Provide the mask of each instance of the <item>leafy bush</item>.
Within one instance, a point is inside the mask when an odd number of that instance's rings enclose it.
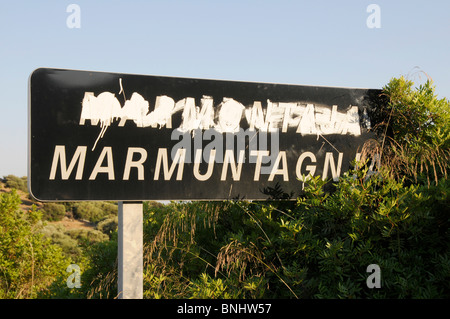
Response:
[[[206,273],[201,274],[199,279],[193,280],[188,290],[191,297],[197,299],[230,299],[231,296],[226,292],[226,287],[223,282],[221,278],[214,279],[207,275]]]
[[[43,217],[45,220],[52,221],[58,221],[62,220],[65,215],[66,211],[66,207],[62,204],[54,203],[44,203],[43,210],[42,208],[43,213]]]
[[[391,173],[398,178],[404,177],[410,183],[425,183],[429,185],[432,180],[437,184],[440,179],[448,177],[450,166],[450,103],[446,98],[439,99],[435,93],[435,87],[432,81],[428,80],[417,88],[413,89],[414,82],[401,77],[391,80],[384,88],[384,92],[389,98],[389,103],[385,111],[386,121],[381,124],[386,132],[382,157],[385,168],[391,168]]]
[[[279,210],[274,203],[225,202],[221,203],[189,203],[147,210],[145,222],[145,237],[148,244],[145,255],[145,288],[147,298],[280,298],[446,298],[450,297],[449,276],[449,215],[442,207],[448,207],[450,182],[444,180],[436,186],[407,186],[389,177],[388,172],[367,177],[367,170],[351,171],[340,179],[333,194],[323,193],[323,180],[318,178],[312,179],[304,194],[290,210]],[[382,289],[369,289],[366,284],[367,268],[371,264],[378,264],[382,271]]]
[[[65,255],[69,256],[74,262],[78,262],[83,259],[84,251],[90,246],[97,243],[109,240],[109,237],[105,234],[97,230],[91,229],[67,229],[63,226],[59,226],[52,224],[44,226],[41,231],[45,238],[51,239],[51,242],[57,245],[61,248]]]
[[[19,190],[23,192],[28,192],[27,183],[27,177],[20,177],[22,178],[13,175],[9,175],[3,178],[6,186],[9,188],[13,188]]]
[[[106,217],[115,215],[117,217],[118,208],[117,204],[115,204],[108,202],[80,202],[73,204],[72,208],[74,216],[79,219],[87,220],[91,222],[96,223],[100,221]]]
[[[66,232],[71,238],[75,239],[81,244],[87,246],[100,242],[109,240],[109,236],[105,234],[100,231],[93,229],[87,229],[82,228],[78,229],[71,229]]]
[[[74,262],[78,261],[82,254],[82,250],[80,245],[78,241],[70,236],[66,233],[66,229],[62,226],[50,225],[45,225],[41,231],[45,238],[50,238],[52,243],[59,246],[62,250],[65,255],[71,258]]]
[[[98,223],[96,227],[97,230],[111,237],[116,230],[117,232],[118,224],[118,217],[116,216],[112,216],[114,217],[110,217],[106,218]]]
[[[86,270],[82,273],[81,278],[82,287],[76,292],[86,298],[117,298],[118,291],[117,278],[117,268],[118,270],[117,257],[118,248],[117,241],[117,232],[112,234],[111,240],[98,242],[88,247],[86,251],[87,263]]]
[[[39,293],[48,289],[49,285],[58,278],[63,275],[66,268],[70,263],[70,259],[66,258],[59,247],[51,243],[49,239],[45,240],[40,232],[42,225],[40,212],[33,209],[25,213],[20,208],[20,197],[14,192],[0,194],[0,298],[34,298]]]
[[[39,295],[39,298],[54,299],[72,299],[113,298],[117,298],[117,233],[115,233],[110,240],[94,242],[88,246],[83,246],[82,257],[75,263],[80,266],[81,276],[80,281],[81,287],[77,288],[67,288],[66,279],[62,280],[55,280],[51,285],[50,289]]]

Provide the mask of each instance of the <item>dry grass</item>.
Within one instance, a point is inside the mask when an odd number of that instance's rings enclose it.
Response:
[[[222,206],[215,204],[217,203],[200,202],[190,205],[184,205],[179,208],[182,211],[176,211],[166,214],[163,222],[159,230],[151,242],[146,245],[145,257],[147,262],[154,261],[154,258],[159,259],[163,251],[169,251],[170,256],[177,248],[180,239],[182,235],[189,234],[189,246],[194,245],[195,243],[195,236],[198,225],[198,220],[197,212],[200,211],[206,212],[207,218],[203,218],[203,227],[208,228],[212,228],[215,233],[215,228]]]
[[[89,289],[86,295],[87,299],[108,299],[112,297],[117,300],[120,296],[116,294],[114,296],[110,295],[110,292],[115,290],[113,286],[115,286],[117,277],[118,277],[118,273],[117,268],[118,270],[117,259],[115,265],[115,266],[113,271],[109,272],[105,275],[101,274],[97,277],[92,280],[90,284],[91,289]]]
[[[252,242],[249,246],[245,246],[236,240],[232,240],[227,246],[222,247],[217,257],[217,263],[215,269],[215,275],[221,270],[225,270],[229,276],[233,272],[237,272],[241,281],[245,280],[247,274],[259,276],[262,274],[261,266],[265,265],[262,261],[264,257],[263,253],[259,251],[258,247]]]
[[[448,164],[450,161],[450,152],[448,149],[444,149],[437,147],[426,146],[422,145],[420,149],[415,145],[403,145],[390,138],[390,147],[383,152],[382,165],[387,168],[391,175],[397,179],[401,178],[404,176],[411,179],[415,183],[417,183],[419,176],[424,176],[427,180],[428,187],[433,182],[437,185],[440,178],[448,179]]]
[[[376,171],[380,169],[382,148],[378,142],[379,141],[377,141],[373,139],[368,139],[363,145],[360,151],[359,150],[360,156],[359,162],[363,164],[364,165],[369,165],[369,170],[372,171]]]

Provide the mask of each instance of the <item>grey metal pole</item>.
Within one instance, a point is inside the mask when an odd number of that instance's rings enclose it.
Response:
[[[119,202],[118,205],[118,299],[143,299],[143,206],[142,202]]]

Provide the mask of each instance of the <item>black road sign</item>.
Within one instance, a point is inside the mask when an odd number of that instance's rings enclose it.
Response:
[[[175,200],[269,199],[275,192],[285,198],[294,198],[300,194],[309,177],[319,175],[324,179],[336,180],[347,170],[365,141],[373,137],[370,129],[374,124],[370,117],[376,112],[374,101],[380,90],[291,85],[151,76],[42,68],[34,71],[29,78],[29,185],[32,196],[41,201],[113,200],[122,201]]]

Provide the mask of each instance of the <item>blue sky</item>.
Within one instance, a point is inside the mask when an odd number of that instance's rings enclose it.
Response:
[[[0,177],[10,174],[24,177],[27,173],[27,97],[28,77],[37,67],[48,67],[152,75],[328,86],[374,88],[381,88],[393,77],[404,75],[419,83],[425,79],[423,71],[433,79],[440,97],[450,98],[450,1],[350,1],[249,1],[245,0],[211,1],[91,1],[1,1],[0,20],[0,107],[2,122],[0,126]],[[70,14],[65,10],[72,3],[80,6],[80,28],[68,28],[66,21]],[[368,28],[366,21],[370,14],[366,10],[371,3],[379,5],[381,28]]]

